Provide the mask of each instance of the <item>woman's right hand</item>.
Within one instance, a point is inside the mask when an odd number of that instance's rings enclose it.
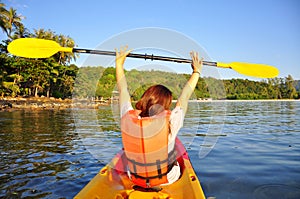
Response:
[[[199,73],[199,75],[202,71],[203,62],[203,58],[199,59],[198,52],[196,52],[192,51],[191,53],[190,51],[190,55],[192,59],[192,63],[191,66],[193,70],[193,72]]]
[[[124,46],[126,47],[121,47],[119,52],[117,49],[115,49],[116,53],[116,59],[115,57],[116,66],[123,66],[123,65],[125,61],[126,57],[132,50],[127,50],[128,48],[128,46]]]

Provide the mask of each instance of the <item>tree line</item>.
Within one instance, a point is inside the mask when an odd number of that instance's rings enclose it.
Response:
[[[292,99],[298,99],[300,96],[300,81],[295,81],[290,74],[288,77],[282,78],[265,79],[261,81],[254,81],[246,79],[234,79],[222,80],[210,77],[204,77],[199,79],[192,99],[205,99],[209,98],[216,99]],[[73,93],[75,96],[88,97],[98,97],[109,98],[113,96],[116,91],[116,86],[115,67],[109,67],[106,68],[99,66],[97,67],[81,67],[79,70],[79,74],[76,79]],[[151,70],[147,71],[139,71],[135,69],[126,72],[126,75],[129,91],[133,100],[139,99],[143,93],[150,85],[157,84],[162,84],[167,86],[172,92],[175,100],[178,97],[187,80],[190,76],[190,74],[180,74],[162,71]]]
[[[65,47],[75,47],[75,42],[71,37],[56,33],[51,30],[40,29],[29,31],[22,23],[23,17],[17,14],[16,10],[12,8],[6,9],[4,4],[0,2],[0,26],[7,38],[3,39],[0,45],[0,97],[8,96],[13,97],[20,96],[37,97],[42,95],[47,97],[64,98],[76,97],[79,98],[109,98],[115,95],[116,84],[115,71],[114,67],[105,68],[100,66],[96,67],[79,67],[70,63],[78,57],[78,54],[68,53],[58,53],[49,58],[43,59],[29,59],[13,56],[7,52],[7,46],[12,40],[20,38],[31,37],[53,40]],[[226,99],[295,99],[300,97],[299,88],[300,82],[294,80],[290,74],[289,77],[268,79],[261,81],[254,81],[241,79],[221,80],[209,77],[200,78],[192,98],[197,99],[201,98]],[[176,99],[190,75],[186,74],[179,74],[154,70],[148,71],[138,71],[134,69],[130,71],[126,71],[128,80],[128,86],[133,99],[138,99],[149,85],[156,84],[163,84],[170,88]]]

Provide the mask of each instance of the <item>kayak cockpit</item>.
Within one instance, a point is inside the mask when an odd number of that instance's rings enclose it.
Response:
[[[185,198],[194,199],[201,199],[205,198],[199,181],[194,171],[188,156],[188,154],[181,142],[177,138],[176,145],[177,154],[182,154],[176,157],[181,169],[181,176],[177,181],[171,184],[158,186],[149,188],[143,188],[136,185],[129,179],[127,172],[127,159],[123,150],[116,155],[109,164],[102,168],[98,174],[75,196],[76,199],[81,198],[101,198],[130,199],[141,199],[139,198],[148,199],[181,199]]]

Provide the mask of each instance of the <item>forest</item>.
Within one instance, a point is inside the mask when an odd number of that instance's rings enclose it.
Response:
[[[65,47],[75,47],[77,43],[69,36],[55,33],[55,31],[42,29],[35,29],[31,31],[24,27],[22,20],[24,17],[18,14],[16,9],[12,8],[7,9],[3,3],[0,3],[0,21],[1,29],[7,38],[1,38],[0,49],[0,97],[39,97],[41,96],[59,98],[100,98],[107,99],[115,95],[116,83],[114,67],[91,66],[87,67],[80,67],[70,63],[75,60],[80,55],[71,53],[58,53],[49,58],[43,59],[28,59],[14,56],[7,52],[7,45],[15,39],[30,37],[53,40]],[[193,99],[267,99],[300,99],[300,80],[295,80],[289,75],[284,78],[279,78],[265,79],[261,81],[254,81],[246,79],[237,79],[221,80],[209,77],[200,78],[194,93]],[[156,84],[164,84],[172,91],[176,99],[188,78],[190,74],[180,74],[154,70],[144,71],[139,71],[134,69],[126,72],[128,80],[128,86],[133,99],[138,99],[149,85]]]
[[[244,79],[234,79],[222,80],[209,77],[200,78],[198,82],[192,99],[243,99],[295,99],[299,98],[299,89],[300,81],[296,81],[290,76],[283,78],[279,78],[265,79],[261,81],[255,81]],[[80,97],[100,97],[107,98],[112,97],[116,88],[115,67],[109,67],[105,68],[103,67],[100,66],[96,67],[80,67],[73,89],[73,96]],[[190,76],[190,74],[180,74],[155,70],[143,71],[134,70],[126,71],[126,75],[129,91],[131,93],[133,100],[139,99],[144,91],[151,85],[156,84],[162,84],[167,86],[171,90],[174,95],[174,99],[176,99],[187,80]]]

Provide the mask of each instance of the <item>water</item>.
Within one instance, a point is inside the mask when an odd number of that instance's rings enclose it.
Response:
[[[218,102],[190,103],[184,126],[181,130],[179,136],[187,148],[191,159],[204,191],[207,197],[226,198],[262,199],[267,198],[284,198],[295,199],[300,197],[300,102],[296,101],[280,102]],[[94,110],[33,111],[22,111],[0,112],[0,198],[72,198],[114,155],[121,147],[121,140],[118,122],[114,107],[109,106]]]

